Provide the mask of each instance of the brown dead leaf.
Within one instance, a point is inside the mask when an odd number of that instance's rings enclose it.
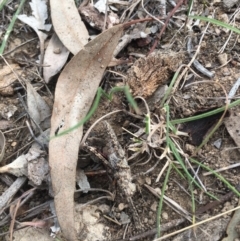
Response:
[[[86,27],[82,21],[75,4],[74,0],[63,0],[60,2],[57,0],[50,0],[52,22],[55,30],[59,38],[68,50],[75,55],[81,50],[88,41],[89,36]]]
[[[103,31],[105,18],[105,10],[104,13],[99,12],[97,9],[90,4],[86,5],[88,6],[82,6],[78,9],[81,15],[82,19],[95,29],[97,29]],[[114,24],[115,25],[119,24],[119,19],[117,15],[111,11],[110,12],[107,17],[106,22],[106,29],[112,28]]]
[[[239,236],[239,229],[240,225],[239,227],[240,214],[240,210],[239,209],[235,211],[229,223],[228,224],[226,231],[227,235],[222,239],[222,241],[226,241],[237,240]],[[238,201],[238,205],[240,205],[240,201]]]
[[[240,147],[240,127],[239,116],[231,116],[225,120],[224,123],[230,135],[238,147]]]
[[[12,86],[11,85],[13,82],[17,80],[17,75],[15,74],[21,75],[22,71],[19,65],[15,64],[12,64],[8,66],[4,66],[0,71],[0,94],[4,96],[9,96],[14,94],[14,91]]]
[[[86,45],[67,65],[62,72],[58,80],[55,93],[55,99],[51,123],[51,136],[54,136],[56,132],[60,132],[66,130],[75,125],[86,116],[90,108],[105,69],[108,65],[112,58],[114,50],[122,33],[123,25],[118,25],[104,32]],[[78,156],[79,145],[82,137],[82,126],[63,136],[52,139],[49,146],[49,160],[55,205],[59,223],[64,234],[69,241],[77,241],[77,235],[74,226],[74,202],[73,198],[75,187],[76,167]]]
[[[39,125],[45,130],[49,128],[50,126],[50,122],[51,110],[47,103],[46,102],[37,92],[30,83],[26,82],[27,88],[27,104],[29,113],[32,119]],[[33,127],[36,128],[35,124],[33,122]]]

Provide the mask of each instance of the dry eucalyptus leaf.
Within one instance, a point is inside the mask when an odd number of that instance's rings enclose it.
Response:
[[[65,46],[61,42],[56,34],[54,34],[49,42],[49,43],[45,52],[44,59],[44,63],[43,61],[45,67],[43,67],[43,76],[46,83],[49,83],[50,79],[60,71],[66,62],[69,55],[69,52]]]
[[[105,20],[105,14],[100,13],[97,9],[90,4],[86,5],[88,6],[81,6],[79,9],[79,11],[83,20],[89,24],[89,25],[95,29],[97,29],[103,31],[104,24]],[[108,29],[112,27],[113,27],[113,25],[119,24],[119,19],[117,15],[115,13],[111,12],[107,15],[106,24],[105,28]]]
[[[45,101],[36,91],[29,82],[28,84],[27,82],[27,104],[29,113],[32,119],[45,130],[46,129],[50,127],[50,121],[51,111],[49,107]],[[33,126],[35,126],[34,123]]]
[[[6,144],[4,133],[3,135],[2,131],[0,131],[0,162],[1,162],[4,156],[5,152],[5,142]]]
[[[239,116],[231,116],[225,120],[224,123],[228,131],[228,132],[238,147],[240,147],[240,127]]]
[[[58,80],[55,92],[55,99],[51,123],[51,136],[54,136],[56,132],[60,132],[66,130],[75,125],[86,116],[91,106],[98,87],[106,68],[113,57],[113,52],[123,31],[123,25],[118,25],[102,33],[89,43],[75,56],[71,60],[66,66],[62,72]],[[70,241],[77,241],[77,235],[74,226],[74,199],[73,199],[75,188],[76,167],[77,163],[79,146],[82,136],[82,126],[65,135],[52,139],[49,144],[49,161],[52,183],[54,194],[54,199],[58,220],[65,237]]]
[[[229,223],[228,224],[227,231],[226,229],[227,236],[224,236],[226,237],[221,240],[223,241],[228,241],[237,240],[239,236],[239,233],[240,229],[239,231],[240,226],[239,225],[240,215],[240,211],[239,209],[235,211],[234,214],[231,219]],[[240,205],[240,201],[238,201],[238,205]]]
[[[11,64],[11,65],[4,66],[1,70],[0,68],[0,94],[4,96],[9,96],[14,94],[14,91],[12,86],[11,85],[13,82],[17,80],[17,75],[19,75],[19,77],[22,73],[22,71],[19,65],[15,64]]]
[[[50,24],[45,24],[46,19],[47,21],[48,15],[46,1],[44,0],[31,0],[33,1],[29,3],[32,11],[32,16],[28,16],[24,14],[23,15],[19,15],[18,18],[19,19],[23,22],[30,26],[30,27],[34,29],[38,36],[40,41],[41,51],[42,52],[44,48],[44,42],[47,37],[47,34],[44,33],[44,31],[49,31],[52,25]]]
[[[74,0],[62,0],[61,3],[57,0],[50,0],[51,14],[52,22],[56,33],[61,41],[70,52],[75,55],[81,50],[88,41],[89,36],[86,27],[82,21],[75,4]]]
[[[109,9],[109,7],[107,5],[107,0],[101,0],[97,1],[94,5],[94,6],[100,13],[104,13],[105,15],[106,8],[106,6],[108,11]]]

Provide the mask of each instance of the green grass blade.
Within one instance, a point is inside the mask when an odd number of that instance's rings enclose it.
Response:
[[[218,20],[206,17],[200,16],[194,16],[190,15],[189,18],[197,19],[208,22],[212,23],[221,27],[227,28],[228,29],[238,34],[240,34],[240,30],[237,28],[233,27],[233,26]]]
[[[201,188],[201,187],[191,175],[188,171],[185,165],[184,164],[182,159],[180,155],[177,150],[175,145],[169,137],[169,144],[170,148],[174,155],[177,160],[185,173],[190,180],[195,183],[197,187]]]
[[[7,1],[8,0],[2,0],[2,2],[0,4],[0,12],[2,10],[5,5]]]
[[[80,127],[86,123],[92,116],[95,112],[97,110],[101,97],[104,96],[111,101],[114,93],[122,91],[124,92],[129,102],[135,110],[137,112],[138,112],[138,108],[136,103],[130,93],[129,88],[128,86],[125,86],[121,87],[116,87],[112,88],[112,89],[108,95],[100,86],[97,91],[96,97],[92,106],[92,107],[86,116],[79,122],[75,125],[68,129],[64,131],[60,132],[56,135],[50,138],[51,139],[62,136]]]
[[[2,42],[0,49],[0,55],[2,55],[4,51],[5,47],[7,43],[7,41],[9,37],[15,23],[15,21],[16,21],[19,14],[26,0],[21,0],[21,1],[16,12],[15,13],[8,27]]]
[[[190,0],[188,4],[188,8],[187,15],[189,18],[190,12],[191,12],[194,0]]]
[[[161,222],[161,215],[163,203],[165,190],[166,190],[167,183],[169,179],[170,172],[172,167],[172,165],[170,162],[169,165],[164,182],[161,193],[158,207],[157,216],[157,236],[159,239],[161,230],[160,224]]]
[[[173,86],[175,83],[179,74],[178,70],[174,75],[172,80],[163,98],[161,102],[160,107],[163,107],[164,105],[166,100],[171,93]]]
[[[225,106],[223,107],[221,107],[217,109],[210,111],[206,113],[190,117],[180,119],[172,120],[171,119],[171,124],[173,124],[173,125],[187,122],[203,118],[216,114],[225,110]],[[234,107],[238,105],[240,105],[240,99],[238,100],[237,100],[233,102],[228,105],[228,109]]]
[[[189,180],[190,186],[191,195],[192,205],[192,211],[193,215],[192,220],[193,225],[196,221],[195,211],[196,211],[195,199],[193,190],[194,188],[193,189],[193,184],[191,180]]]
[[[197,164],[208,171],[211,172],[220,180],[232,191],[238,196],[240,197],[240,192],[227,181],[224,177],[213,170],[200,162],[199,162],[196,160],[192,158],[190,158],[191,161]]]

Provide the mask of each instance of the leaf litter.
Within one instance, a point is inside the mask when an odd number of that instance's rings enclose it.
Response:
[[[140,161],[140,162],[135,164],[134,162],[134,169],[130,164],[131,171],[134,171],[136,175],[134,176],[136,179],[137,184],[139,184],[138,182],[142,183],[146,182],[150,185],[152,185],[156,187],[155,185],[159,185],[157,184],[153,184],[154,180],[158,174],[156,174],[159,169],[159,164],[161,168],[163,163],[162,162],[166,159],[161,159],[163,160],[159,163],[159,158],[160,154],[162,157],[162,151],[165,153],[165,156],[169,157],[172,159],[173,159],[171,155],[168,155],[167,151],[165,152],[165,150],[161,150],[164,146],[163,146],[165,142],[164,138],[165,126],[164,118],[161,116],[165,116],[165,113],[163,113],[156,108],[157,106],[154,102],[154,104],[150,106],[151,113],[149,112],[151,115],[150,117],[152,121],[150,128],[151,132],[151,137],[147,138],[147,136],[138,136],[138,138],[134,140],[133,138],[131,143],[131,141],[130,142],[131,144],[129,146],[129,143],[124,146],[124,149],[129,150],[126,152],[130,152],[130,154],[134,153],[134,154],[138,152],[140,148],[140,151],[138,156]],[[191,88],[191,90],[190,91],[186,91],[186,89],[181,92],[182,91],[177,92],[176,96],[169,102],[171,109],[171,118],[173,119],[177,117],[178,118],[180,117],[178,116],[183,116],[194,115],[194,112],[199,111],[201,111],[201,108],[203,109],[202,111],[207,110],[202,107],[207,107],[203,105],[208,105],[213,108],[217,106],[211,106],[212,101],[207,101],[208,99],[209,98],[214,96],[219,98],[223,95],[222,94],[217,88],[212,92],[212,96],[211,94],[208,94],[207,89],[212,89],[210,88],[205,88],[205,86],[202,88]],[[74,99],[74,95],[75,93],[79,94],[79,92],[77,92],[78,87],[75,85],[70,85],[75,81],[73,81],[70,83],[67,81],[60,85],[63,90],[65,87],[65,92],[61,91],[61,97],[60,95],[56,96],[56,100],[58,100],[58,102],[55,106],[55,107],[57,106],[58,107],[54,109],[55,112],[54,116],[55,114],[56,123],[54,123],[54,127],[52,128],[52,132],[51,136],[55,135],[55,131],[59,133],[61,133],[61,131],[63,131],[67,129],[73,125],[78,121],[81,119],[80,112],[78,109],[79,108],[77,104],[78,103],[77,101],[81,98],[76,98],[76,100]],[[141,215],[141,217],[147,218],[148,216],[148,220],[147,222],[145,218],[144,220],[145,228],[151,227],[151,226],[155,224],[156,209],[152,211],[148,211],[152,209],[150,208],[151,204],[152,200],[153,202],[153,198],[148,197],[150,196],[148,192],[146,196],[146,193],[143,189],[141,193],[142,197],[138,196],[138,191],[136,194],[136,199],[133,198],[133,202],[137,203],[136,208],[142,212]],[[221,158],[221,161],[225,159],[229,161],[229,162],[236,161],[238,156],[236,154],[236,158],[235,159],[231,159],[231,158],[235,156],[232,155],[233,152],[231,152],[231,157],[227,155],[223,154],[223,149],[227,147],[225,146],[230,143],[223,139],[223,143],[222,147],[218,150],[215,150],[213,146],[212,148],[210,144],[205,147],[209,149],[203,149],[203,151],[201,153],[202,157],[206,158],[202,161],[208,162],[206,163],[208,164],[214,168],[215,168],[215,164],[217,168],[218,166],[216,165],[222,165],[219,161]],[[190,209],[187,205],[186,197],[182,194],[183,192],[179,189],[178,185],[176,189],[175,184],[174,185],[170,182],[167,190],[169,197],[170,195],[173,199],[177,196],[179,202],[183,205],[185,209],[191,212],[191,207]],[[141,45],[134,41],[131,44],[130,42],[132,38],[129,39],[127,43],[129,52],[131,53],[130,57],[130,61],[131,61],[135,62],[135,58],[137,55],[138,54],[144,54],[145,56],[147,48],[143,48],[144,46],[145,45]],[[77,67],[75,62],[74,66],[75,65],[73,69],[75,73],[75,74],[70,73],[69,73],[72,68],[73,62],[77,60],[79,61],[80,57],[78,56],[79,57],[75,59],[75,56],[72,60],[66,67],[66,68],[68,71],[63,70],[64,76],[60,75],[59,80],[62,78],[66,79],[65,80],[73,80],[73,78],[76,78],[76,80],[82,79],[75,75],[79,71],[79,67],[81,70],[81,67],[79,63]],[[57,152],[60,148],[64,149],[66,146],[70,151],[69,143],[70,144],[74,142],[71,140],[77,140],[78,144],[81,137],[82,130],[78,130],[73,132],[71,136],[70,132],[66,137],[63,136],[58,138],[61,139],[62,137],[65,141],[65,143],[64,144],[60,143],[61,145],[60,146],[58,150],[57,148]],[[231,78],[226,76],[232,76],[236,73],[230,72],[234,69],[235,69],[232,65],[230,70],[230,68],[226,67],[226,69],[222,70],[221,69],[216,72],[216,79],[214,76],[214,81],[219,80],[221,83],[221,81],[225,81],[228,83],[232,82],[228,80],[232,79]],[[137,176],[138,174],[139,166],[138,166],[139,164],[143,166],[144,166],[144,162],[145,163],[148,163],[146,165],[152,165],[153,160],[154,161],[155,170],[151,173],[153,174],[148,175],[146,179],[143,175],[143,177],[139,177]],[[114,125],[115,128],[119,137],[121,142],[123,143],[127,143],[125,141],[127,137],[126,138],[127,134],[124,132],[122,133],[120,129],[118,124],[121,123],[121,120],[126,117],[125,116],[121,117],[117,116],[112,119],[112,122],[115,122]],[[66,170],[68,167],[74,169],[75,171],[75,167],[73,167],[69,166],[69,162],[67,165],[66,162],[66,161],[70,160],[74,160],[75,162],[75,164],[72,166],[76,165],[76,151],[77,147],[73,146],[73,147],[71,150],[74,150],[74,153],[75,157],[69,157],[65,158],[65,156],[61,157],[59,153],[63,153],[62,152],[56,153],[51,152],[51,158],[53,155],[60,156],[61,163],[64,167],[64,163],[65,165]],[[205,67],[207,65],[209,69],[209,62],[212,62],[213,60],[214,64],[210,68],[212,71],[213,66],[217,66],[219,64],[216,62],[214,62],[213,58],[208,55],[211,51],[206,51],[204,52],[207,57],[203,56],[200,51],[198,60],[199,59],[204,66],[205,63]],[[136,125],[138,125],[141,127],[138,129],[143,130],[145,130],[145,127],[144,127],[142,122],[137,121],[133,121],[133,119],[126,118],[126,123],[124,123],[124,124],[128,131],[132,131],[135,135],[137,133],[138,127],[128,126],[128,125],[127,121],[132,122]],[[153,86],[146,84],[144,87],[144,82],[145,82],[144,80],[143,83],[141,83],[142,87],[137,89],[139,90],[133,93],[137,93],[141,95],[142,95],[146,94],[142,91],[141,93],[141,89],[145,89],[143,88],[149,89],[151,90],[149,95],[147,94],[145,95],[151,97],[151,95],[156,93],[155,92],[156,87],[157,87],[158,87],[156,83],[156,86],[153,84],[154,88],[151,87]],[[121,209],[124,208],[124,204],[126,203],[120,203],[119,207],[115,209],[113,208],[112,210],[116,218],[117,217],[118,219],[118,213],[121,217],[123,216],[127,213],[124,212],[126,211]],[[116,78],[117,75],[111,74],[110,75],[106,74],[106,76],[110,76],[110,80],[106,81],[103,82],[108,83],[104,87],[108,89],[108,84],[111,86],[122,84],[123,83],[116,82],[118,83],[113,82],[112,78],[116,81],[114,78]],[[72,206],[73,207],[73,190],[75,185],[73,180],[70,180],[71,181],[72,189],[69,190],[72,192],[68,197],[68,193],[66,194],[67,196],[66,200],[70,200],[69,205],[70,203],[70,210]],[[114,96],[114,97],[111,104],[112,105],[118,108],[120,108],[122,100],[120,97],[121,96]],[[106,114],[106,111],[109,111],[111,107],[110,106],[107,102],[103,101],[104,102],[103,105],[104,107],[99,106],[98,113],[100,110],[100,114],[99,115],[102,113]],[[167,218],[169,215],[171,219],[177,218],[176,217],[171,210],[168,210],[164,212],[163,219],[163,223],[164,221],[168,222]],[[192,95],[194,92],[197,96],[198,94],[198,93],[196,89],[201,92],[208,95],[203,95],[203,97],[194,99],[192,100],[191,99],[192,97],[191,93]],[[69,212],[65,209],[68,208],[68,203],[65,202],[66,206],[65,205],[62,209],[66,211],[64,215],[63,213],[64,212],[60,212],[60,216],[62,215],[62,217],[60,217],[60,220],[62,220],[61,223],[63,223],[63,218],[65,214],[67,216],[64,217],[68,217],[66,214]],[[68,85],[70,86],[74,86],[73,88],[77,89],[76,90],[74,94],[72,95],[72,99],[70,98],[67,97],[69,96],[65,93],[70,93],[69,95],[73,92],[69,91]],[[56,189],[58,189],[56,194],[56,190],[55,190],[56,200],[58,197],[58,193],[62,191],[60,184],[58,187],[58,183],[55,183],[54,184]],[[138,86],[139,83],[136,79],[134,83],[133,81],[132,83],[127,81],[131,86],[132,90],[136,90],[134,88]],[[133,6],[133,4],[127,11],[125,7],[126,12],[131,14],[131,13],[134,9],[139,10],[138,5]],[[79,218],[78,222],[82,224],[83,223],[87,225],[88,227],[89,228],[90,224],[80,216],[77,217]],[[95,90],[99,84],[99,82],[102,77],[103,73],[105,70],[105,66],[107,66],[107,60],[106,62],[103,66],[103,70],[101,76],[98,81],[95,82],[98,82],[94,84],[97,85],[93,87],[95,87]],[[176,41],[175,44],[172,45],[172,50],[175,52],[179,52],[180,49],[177,47],[179,46]],[[207,184],[205,185],[209,186],[208,184],[209,180],[210,180],[211,185],[215,186],[213,187],[218,187],[217,183],[216,185],[214,179],[207,179],[208,180],[205,180]],[[147,159],[149,160],[145,160],[142,164],[141,162],[141,158],[144,156],[141,154],[147,154],[145,153],[151,154]],[[85,43],[79,43],[81,44],[76,44],[78,50],[76,52],[77,56],[79,51],[79,50],[83,48],[83,45],[87,44]],[[36,165],[37,166],[33,165],[32,170],[37,169],[42,169],[43,172],[44,168],[44,165],[40,164],[40,166]],[[71,35],[75,30],[69,32],[71,32],[70,34],[65,30],[60,34],[58,33],[59,36],[57,37],[61,38],[60,35]],[[122,70],[125,69],[121,67],[117,67],[113,70],[116,71],[120,71],[122,75],[123,74],[127,73]],[[200,196],[201,198],[201,193],[200,195],[197,188],[194,192],[195,192],[196,201],[198,201],[198,197]],[[53,170],[52,169],[56,167],[56,170],[59,165],[60,165],[58,161],[54,162],[54,166],[52,166],[51,172],[53,172]],[[233,183],[234,185],[236,180],[236,179],[235,175],[231,175],[233,176],[229,176]],[[54,10],[61,7],[62,6],[57,6],[60,5],[56,3],[52,5],[54,9]],[[62,40],[63,44],[67,47],[71,42],[70,40],[68,41],[67,39],[67,43]],[[79,226],[82,226],[83,225],[78,225],[78,226],[77,228],[75,225],[75,227],[78,232],[78,233],[83,230]],[[143,14],[145,12],[141,10],[141,14],[140,12],[137,12],[137,16],[140,18]],[[64,228],[62,228],[64,235],[67,235],[65,230],[66,230],[67,227],[66,226],[64,227],[65,224],[62,224]],[[119,0],[118,3],[113,3],[115,2],[111,1],[111,5],[112,3],[115,7],[119,5],[117,4],[121,4],[121,2]],[[213,227],[211,228],[215,230],[214,226],[220,226],[218,222],[213,223]],[[125,50],[119,54],[119,56],[124,57],[125,54]],[[129,233],[131,236],[132,232],[131,225],[130,224],[128,231],[129,229]],[[81,213],[84,208],[83,206],[77,208],[79,208],[79,213]],[[148,4],[144,7],[149,9],[148,10],[148,11],[152,10],[147,7],[151,6],[151,3]],[[83,109],[83,115],[84,115],[88,112],[86,107],[86,109]],[[143,203],[141,203],[144,197],[144,201],[148,204],[146,205],[140,205]],[[174,172],[172,177],[174,178],[175,177],[179,182],[179,177],[174,175]],[[130,64],[129,60],[127,60],[128,62],[121,61],[123,62],[121,63],[128,63],[128,68]],[[177,21],[175,23],[179,24],[180,21],[181,23],[180,19],[175,20],[173,21]],[[30,174],[29,171],[26,175],[28,176],[28,179],[32,179],[30,178]],[[84,86],[86,90],[87,88],[86,86],[91,86],[91,83],[87,83],[89,84]],[[67,180],[62,176],[64,179],[59,182],[59,183],[64,184],[63,180]],[[140,82],[143,79],[143,80],[145,79],[137,76],[137,79],[138,77]],[[7,133],[7,136],[7,140],[12,137],[8,134]],[[180,184],[181,185],[187,184],[183,181],[181,181]],[[80,133],[79,137],[72,136],[75,134],[78,134]],[[139,49],[135,48],[134,44],[137,43],[137,45]],[[229,91],[229,85],[226,85],[227,91]],[[91,94],[90,92],[86,92],[88,96],[91,96]],[[206,42],[207,47],[211,42],[210,40],[209,42]],[[89,102],[88,104],[88,109],[91,104],[91,100]],[[224,101],[225,100],[223,100],[222,102],[218,101],[221,106]],[[20,113],[20,109],[18,109],[17,114],[18,116]],[[169,74],[171,75],[177,69],[175,69]],[[184,147],[181,142],[180,144],[181,148],[185,148]],[[88,53],[89,49],[86,51],[81,52],[83,53]],[[219,158],[218,160],[214,159],[214,155],[215,156]],[[162,176],[159,183],[161,186],[162,180]],[[95,237],[90,238],[90,240],[93,240],[97,236],[93,236]],[[200,236],[202,235],[197,233],[197,237],[202,237]],[[44,154],[40,152],[39,151],[40,157]],[[92,78],[89,72],[90,79],[94,79],[93,80],[96,78]],[[43,107],[38,107],[38,105],[35,106],[37,106],[36,110]],[[70,114],[68,119],[67,115],[68,111]],[[25,154],[26,155],[31,154],[26,151]],[[96,221],[93,225],[93,227],[97,223],[96,219],[94,220]],[[188,140],[187,138],[183,140],[187,142],[188,142]],[[101,61],[101,58],[95,58],[100,61]],[[138,240],[133,238],[135,238],[136,237],[132,237],[132,240]],[[39,93],[42,93],[42,89],[40,89]],[[69,156],[72,154],[68,150]],[[44,176],[44,174],[40,173],[40,176]],[[33,175],[33,179],[38,176]],[[105,212],[106,215],[109,210],[105,210],[106,214]],[[155,128],[156,128],[159,127],[159,128],[156,132]],[[179,146],[179,152],[182,153],[180,148]],[[35,163],[34,159],[33,162],[30,164],[35,164]],[[98,233],[97,229],[93,232]],[[150,34],[151,38],[155,36]],[[81,75],[84,77],[87,75],[85,74]],[[185,101],[184,101],[188,99],[190,99],[191,101]],[[103,108],[104,111],[101,112],[101,108]],[[116,204],[118,204],[118,201],[120,200],[116,200]],[[74,24],[72,24],[72,27],[75,28]],[[140,169],[146,171],[147,174],[148,170]],[[71,215],[75,218],[78,216]],[[83,34],[84,38],[85,37],[88,36]],[[161,46],[161,48],[165,48],[165,46]],[[215,48],[211,47],[213,48],[208,48],[212,50]],[[170,83],[166,81],[166,85]],[[160,136],[160,140],[156,139]],[[7,147],[7,151],[9,151],[9,147]],[[204,200],[205,202],[203,203],[205,203],[209,200]],[[61,68],[56,66],[56,69]],[[124,141],[124,142],[121,140],[121,136]],[[152,168],[153,167],[147,166],[150,168],[149,170]],[[64,62],[62,59],[62,64],[64,64]],[[66,105],[68,105],[71,107],[66,107]],[[56,141],[57,137],[55,140],[53,139],[52,141]],[[155,167],[155,163],[156,161],[157,165]],[[232,200],[233,205],[234,204],[234,200]],[[149,215],[147,214],[151,212],[153,212]],[[109,237],[110,241],[112,239],[109,235],[110,239]],[[164,41],[166,40],[162,38],[163,42]],[[40,110],[40,117],[41,115],[41,109]],[[214,33],[214,29],[210,29],[213,31]],[[77,43],[79,41],[75,39]],[[230,55],[231,57],[231,53],[227,53]],[[196,80],[198,77],[196,77],[197,75],[195,76]],[[178,138],[175,140],[179,140],[179,136]],[[211,153],[213,153],[213,156],[211,156]],[[226,173],[226,176],[228,176],[228,173]],[[165,215],[167,211],[168,215]],[[221,36],[222,35],[219,35],[219,39]],[[136,77],[136,76],[134,72],[133,74]],[[146,109],[143,109],[143,113],[145,110]],[[56,114],[57,113],[59,113],[59,116]],[[152,158],[153,157],[152,161],[150,158],[150,157]],[[70,211],[74,212],[73,209]],[[75,238],[74,235],[71,237]],[[68,76],[70,76],[70,78],[68,79]],[[151,141],[148,143],[149,139]],[[131,148],[127,149],[129,148],[127,147],[133,147]],[[156,157],[158,159],[153,159]],[[28,162],[28,167],[30,166]],[[97,178],[93,177],[95,178],[93,179],[99,179]],[[128,218],[129,220],[129,216],[127,214]],[[90,221],[90,216],[88,218]],[[119,218],[117,221],[118,221],[121,219]],[[161,72],[158,74],[161,75]],[[171,79],[171,76],[168,78]],[[62,112],[61,109],[64,109]],[[172,135],[171,138],[174,138]],[[72,230],[74,229],[71,226]],[[126,5],[122,5],[120,6],[124,6]],[[87,20],[85,19],[85,21],[89,21]],[[154,25],[156,26],[156,22]],[[167,37],[168,37],[167,33],[166,36]],[[193,45],[195,44],[197,43],[193,43]],[[99,75],[100,77],[100,73],[98,73]],[[56,93],[57,95],[57,91],[56,89]],[[158,117],[161,119],[157,119]],[[208,158],[210,155],[210,159]],[[38,185],[37,183],[36,181],[36,185]],[[82,201],[82,197],[81,195],[81,199]],[[92,207],[92,209],[96,209],[94,208]],[[59,215],[59,211],[57,214]],[[226,228],[222,228],[223,230]],[[125,14],[124,12],[123,17]],[[133,65],[132,70],[134,67]],[[87,230],[90,232],[89,229]],[[152,12],[151,12],[152,14],[154,13]],[[171,46],[171,45],[172,44],[168,45]],[[139,53],[136,52],[140,51],[139,52]],[[212,59],[211,60],[211,61],[208,60]],[[91,60],[90,63],[92,63]],[[160,65],[159,69],[161,67]],[[57,88],[60,86],[56,85],[58,86]],[[218,93],[217,94],[217,95],[214,94]],[[92,99],[93,97],[93,95],[92,98],[89,99]],[[185,103],[188,102],[188,103],[187,104]],[[85,105],[85,103],[82,104]],[[194,107],[198,106],[197,107],[197,108]],[[70,108],[73,107],[73,109]],[[77,110],[76,111],[76,112],[73,111]],[[20,118],[22,118],[21,115]],[[160,123],[164,122],[163,123],[163,124]],[[58,141],[60,142],[58,139],[57,143]],[[31,150],[30,148],[29,152]],[[147,161],[150,160],[150,162]],[[54,174],[57,175],[57,174],[58,173]],[[84,178],[86,178],[85,175]],[[73,177],[69,178],[71,179]],[[171,191],[174,190],[174,192]],[[119,209],[119,210],[116,209],[120,208]],[[219,211],[219,209],[216,210]],[[90,212],[89,209],[88,212]],[[154,233],[151,234],[154,235]],[[57,27],[57,22],[56,25]],[[140,36],[141,38],[141,33]],[[124,58],[122,59],[125,60]],[[180,60],[179,63],[180,65]],[[94,74],[96,73],[95,71]],[[231,73],[230,75],[228,74]],[[151,93],[152,92],[154,92],[154,93]],[[63,167],[59,168],[60,169]],[[221,191],[223,190],[222,188]],[[58,207],[59,210],[59,205]],[[67,15],[69,15],[68,13]],[[119,62],[121,62],[120,60]],[[230,64],[232,64],[231,62]],[[26,67],[25,65],[24,67]],[[33,95],[35,95],[34,93]],[[31,108],[33,108],[32,106]],[[39,118],[38,116],[37,118]],[[95,131],[94,133],[96,133]],[[215,138],[214,136],[213,138]],[[139,141],[140,139],[140,143]],[[9,146],[8,144],[7,146]],[[39,163],[41,163],[40,161]],[[59,181],[58,179],[57,181]],[[156,200],[158,200],[157,198]],[[60,204],[56,204],[58,205]],[[67,220],[69,219],[65,219]],[[226,221],[225,219],[224,221]],[[235,225],[234,223],[233,225]],[[39,225],[38,227],[40,227]],[[101,232],[100,230],[99,232]],[[188,235],[187,233],[186,235]],[[182,237],[184,237],[183,235]],[[44,23],[45,25],[45,22]],[[65,37],[66,39],[66,36]],[[66,56],[65,57],[66,59]],[[22,68],[22,65],[21,66]],[[84,69],[84,66],[83,67]],[[118,77],[117,78],[118,80]],[[227,79],[228,78],[230,79]],[[87,100],[86,101],[87,103]],[[148,100],[147,101],[148,103]],[[30,108],[30,105],[29,106]],[[125,107],[124,108],[125,110]],[[156,121],[155,119],[156,118]],[[24,129],[24,126],[23,127]],[[234,130],[233,131],[234,133]],[[122,135],[123,134],[125,135]],[[139,143],[136,143],[137,142]],[[136,145],[137,144],[139,145]],[[144,153],[141,153],[142,152]],[[157,170],[156,169],[157,167]],[[220,185],[219,186],[220,188]],[[64,203],[64,200],[63,201]],[[91,207],[90,208],[91,210]],[[220,223],[220,220],[219,221]],[[72,223],[73,225],[73,222]],[[211,237],[211,234],[210,235]],[[104,237],[103,238],[104,240]]]
[[[69,51],[66,48],[62,43],[56,34],[53,34],[49,42],[45,52],[43,64],[44,64],[43,71],[43,77],[46,83],[49,83],[52,77],[59,73],[65,64],[69,55]]]
[[[78,54],[74,56],[64,69],[59,77],[55,92],[55,98],[51,123],[51,136],[68,129],[76,124],[85,117],[89,110],[105,70],[112,58],[113,53],[122,33],[123,29],[121,24],[102,33],[86,45]],[[73,197],[75,189],[76,168],[78,157],[79,146],[82,136],[82,126],[61,137],[55,138],[50,141],[49,150],[49,159],[56,211],[61,228],[70,241],[77,240],[76,232],[74,228],[74,202]]]
[[[47,31],[48,32],[52,26],[51,24],[46,24],[45,21],[46,21],[48,17],[47,8],[46,2],[43,0],[33,0],[28,4],[30,4],[32,11],[32,16],[27,16],[26,14],[20,15],[18,17],[21,21],[27,24],[32,28],[34,29],[34,30],[37,34],[40,41],[40,51],[41,49],[40,61],[41,65],[43,63],[44,49],[44,43],[48,35],[43,31]]]
[[[64,45],[71,53],[75,55],[82,49],[83,49],[85,44],[87,44],[89,36],[86,28],[76,8],[74,0],[63,0],[60,5],[58,0],[50,0],[51,14],[52,21],[56,33]]]

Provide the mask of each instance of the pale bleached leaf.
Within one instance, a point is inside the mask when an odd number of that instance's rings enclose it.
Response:
[[[49,43],[45,52],[44,58],[44,62],[43,62],[45,67],[43,69],[43,76],[46,83],[49,83],[50,79],[60,71],[66,62],[69,55],[69,51],[67,49],[62,43],[56,34],[54,34],[49,42]]]
[[[45,20],[46,21],[48,17],[46,1],[44,0],[31,0],[33,1],[29,3],[31,7],[33,16],[35,17],[38,22],[38,29],[43,30],[49,31],[51,27],[51,24],[45,24]]]
[[[43,0],[31,0],[33,1],[29,3],[31,7],[33,16],[28,16],[24,14],[23,15],[19,15],[18,18],[19,19],[23,22],[32,27],[37,34],[41,42],[45,40],[47,36],[42,30],[49,31],[51,27],[51,24],[45,24],[45,21],[47,18],[48,17],[47,8],[46,2]]]
[[[239,116],[231,116],[225,120],[224,123],[230,135],[238,147],[240,147],[240,136],[239,131],[240,133],[240,127]]]
[[[47,103],[45,101],[36,91],[29,82],[28,84],[27,82],[27,104],[29,113],[32,119],[45,130],[46,129],[50,127],[50,122],[51,110]]]
[[[81,50],[88,41],[89,35],[87,29],[82,21],[78,11],[75,4],[74,0],[62,0],[61,2],[58,0],[50,0],[51,14],[52,22],[56,33],[64,45],[69,51],[75,55]]]
[[[20,156],[19,157],[9,164],[2,167],[0,167],[0,173],[10,173],[18,177],[23,176],[27,176],[28,171],[27,170],[28,162],[24,154]]]
[[[106,10],[107,0],[101,0],[97,1],[94,5],[95,8],[101,13],[105,13]],[[108,6],[107,9],[109,9]]]

